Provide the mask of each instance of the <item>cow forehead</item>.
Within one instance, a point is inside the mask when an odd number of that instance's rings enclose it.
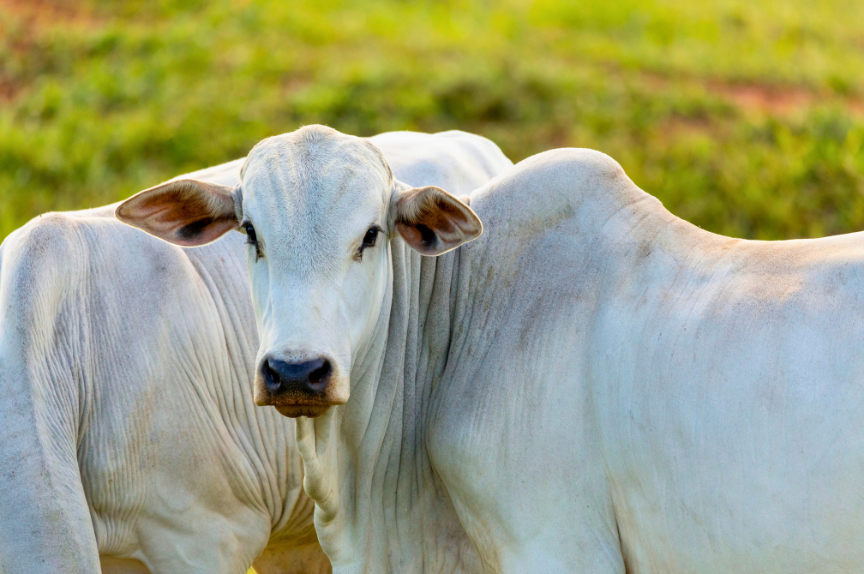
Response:
[[[392,172],[380,152],[367,141],[318,126],[312,126],[287,134],[266,139],[257,145],[249,155],[241,173],[244,207],[259,207],[283,220],[315,219],[337,217],[360,210],[381,209],[381,201],[387,202],[392,184]]]
[[[367,225],[379,223],[388,205],[393,182],[392,172],[380,152],[367,141],[317,126],[263,140],[250,153],[241,172],[242,215],[253,223],[274,257],[317,259],[319,264],[344,250],[346,242],[354,241]]]

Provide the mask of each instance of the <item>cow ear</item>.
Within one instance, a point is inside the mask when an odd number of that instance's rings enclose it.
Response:
[[[480,219],[466,204],[438,187],[431,186],[409,189],[398,194],[395,203],[395,227],[408,245],[423,255],[439,255],[456,248],[480,236],[483,229]]]
[[[170,181],[138,193],[118,206],[115,212],[117,219],[171,243],[182,246],[200,246],[214,241],[230,230],[235,229],[239,226],[232,195],[233,187],[187,179]]]

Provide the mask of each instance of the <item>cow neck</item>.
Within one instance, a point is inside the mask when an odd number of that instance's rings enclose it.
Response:
[[[203,372],[210,374],[195,382],[201,386],[197,396],[203,399],[212,417],[210,425],[222,420],[224,432],[217,435],[232,455],[242,453],[243,459],[231,455],[224,459],[224,468],[235,483],[242,486],[242,492],[257,504],[263,503],[271,520],[271,541],[278,543],[286,540],[296,544],[298,540],[314,540],[314,532],[311,526],[311,504],[299,489],[303,469],[289,441],[293,440],[292,424],[272,409],[262,409],[254,405],[249,388],[250,368],[254,365],[258,342],[250,296],[245,285],[246,248],[243,241],[231,236],[232,241],[223,240],[209,246],[184,251],[210,297],[217,319],[207,325],[218,330],[218,339],[224,340],[224,349],[203,343],[195,346],[198,353],[211,353],[216,349],[222,350],[216,355],[199,355],[198,359],[212,366]]]
[[[316,503],[315,521],[319,539],[338,571],[379,572],[459,571],[460,555],[465,555],[468,543],[446,493],[430,464],[426,446],[426,419],[433,387],[446,365],[451,337],[451,325],[459,319],[452,314],[457,293],[450,288],[456,285],[459,250],[437,257],[421,257],[398,239],[391,242],[391,275],[375,335],[367,348],[360,351],[352,371],[351,398],[345,406],[333,408],[317,419],[298,418],[298,445],[305,466],[305,488]]]

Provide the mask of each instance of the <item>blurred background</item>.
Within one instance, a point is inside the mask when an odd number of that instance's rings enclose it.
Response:
[[[390,130],[466,130],[492,138],[514,162],[556,146],[596,148],[616,158],[639,186],[660,198],[670,211],[708,230],[739,237],[771,239],[821,236],[864,229],[864,2],[858,0],[587,0],[567,2],[548,0],[363,1],[315,0],[0,0],[0,239],[39,213],[109,204],[175,175],[244,156],[259,139],[312,123],[324,123],[349,134],[368,135]]]

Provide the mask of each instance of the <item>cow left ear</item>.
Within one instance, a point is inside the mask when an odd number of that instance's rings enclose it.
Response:
[[[229,231],[239,226],[236,213],[232,187],[189,179],[182,179],[168,182],[138,193],[118,206],[115,212],[117,219],[173,244],[189,247],[200,246],[214,241]]]
[[[423,255],[436,256],[445,253],[477,238],[482,234],[483,227],[479,218],[468,205],[438,187],[430,186],[418,188],[409,189],[398,194],[395,200],[395,227],[407,244]]]

